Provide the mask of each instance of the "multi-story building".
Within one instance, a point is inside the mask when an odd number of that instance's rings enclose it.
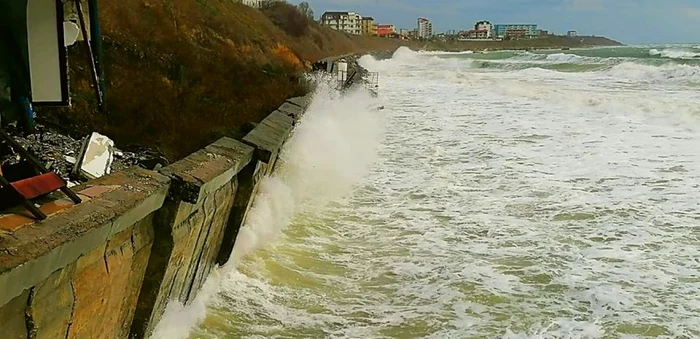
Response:
[[[321,24],[336,30],[343,31],[352,34],[358,35],[362,34],[362,16],[357,13],[353,12],[325,12],[321,18]]]
[[[257,8],[262,8],[265,3],[268,3],[276,0],[241,0],[239,1],[246,5]]]
[[[479,38],[481,38],[483,32],[486,32],[486,36],[483,38],[492,38],[493,34],[493,25],[488,21],[480,21],[476,23],[474,27],[474,31],[478,31]]]
[[[494,35],[498,38],[504,38],[508,37],[513,38],[527,38],[534,37],[538,36],[538,30],[536,24],[497,24],[493,26]]]
[[[491,31],[482,29],[480,30],[471,30],[464,32],[460,32],[459,37],[459,39],[463,40],[466,39],[472,40],[473,39],[490,39],[491,37]]]
[[[426,18],[418,18],[417,21],[417,26],[418,38],[425,38],[423,39],[431,38],[433,35],[433,29],[432,22]]]
[[[579,35],[578,34],[577,31],[573,30],[571,30],[567,32],[567,36],[571,37],[575,37]]]
[[[362,31],[362,35],[371,36],[376,36],[377,34],[377,26],[374,22],[374,18],[372,17],[362,17],[361,21]]]
[[[381,24],[377,25],[377,35],[383,37],[387,37],[392,36],[396,33],[396,29],[394,25],[386,24]]]

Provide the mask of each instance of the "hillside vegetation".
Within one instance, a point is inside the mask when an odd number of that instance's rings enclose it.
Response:
[[[98,114],[82,45],[71,47],[69,51],[72,100],[72,108],[39,111],[39,119],[47,125],[81,136],[94,130],[111,136],[122,149],[144,146],[158,149],[172,160],[178,159],[225,135],[238,137],[244,124],[261,120],[290,96],[303,94],[305,90],[297,77],[306,70],[310,62],[333,55],[395,49],[398,41],[376,38],[354,37],[324,28],[300,14],[293,6],[281,3],[261,11],[229,0],[121,0],[102,2],[100,10],[104,42],[106,90],[106,111]]]

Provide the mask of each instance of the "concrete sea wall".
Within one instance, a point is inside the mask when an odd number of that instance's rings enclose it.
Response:
[[[75,206],[61,199],[46,205],[56,210],[44,222],[34,222],[21,215],[0,218],[0,337],[4,339],[35,338],[148,338],[163,314],[167,303],[174,299],[186,304],[192,301],[215,265],[225,263],[232,253],[238,232],[251,206],[261,178],[274,170],[280,150],[310,102],[310,96],[292,98],[257,125],[241,140],[223,138],[179,161],[156,172],[133,168],[97,179],[77,189],[84,202]]]

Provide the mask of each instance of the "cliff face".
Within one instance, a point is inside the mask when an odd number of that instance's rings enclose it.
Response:
[[[300,15],[292,6],[284,4],[262,11],[228,0],[124,0],[102,2],[100,12],[104,38],[105,74],[107,83],[106,114],[96,113],[94,94],[90,88],[89,73],[81,46],[72,47],[69,51],[73,108],[39,111],[43,123],[81,135],[94,131],[99,131],[113,138],[123,148],[142,146],[156,147],[172,159],[178,159],[222,136],[241,137],[241,126],[250,121],[258,121],[287,98],[304,92],[297,78],[312,61],[328,56],[396,48],[397,41],[375,38],[353,37],[324,28]]]

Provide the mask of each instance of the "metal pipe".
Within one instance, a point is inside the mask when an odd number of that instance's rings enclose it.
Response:
[[[102,101],[104,104],[104,99],[106,87],[105,85],[102,40],[101,28],[99,16],[99,4],[98,0],[88,0],[89,13],[90,33],[91,41],[94,53],[95,53],[95,64],[96,70],[99,80],[100,91],[103,99]]]
[[[75,0],[77,14],[80,22],[80,26],[84,41],[86,45],[88,61],[90,68],[92,78],[95,89],[98,102],[98,105],[101,109],[102,103],[102,93],[100,88],[99,79],[96,68],[94,55],[91,43],[89,39],[84,16],[82,8],[81,0]]]

